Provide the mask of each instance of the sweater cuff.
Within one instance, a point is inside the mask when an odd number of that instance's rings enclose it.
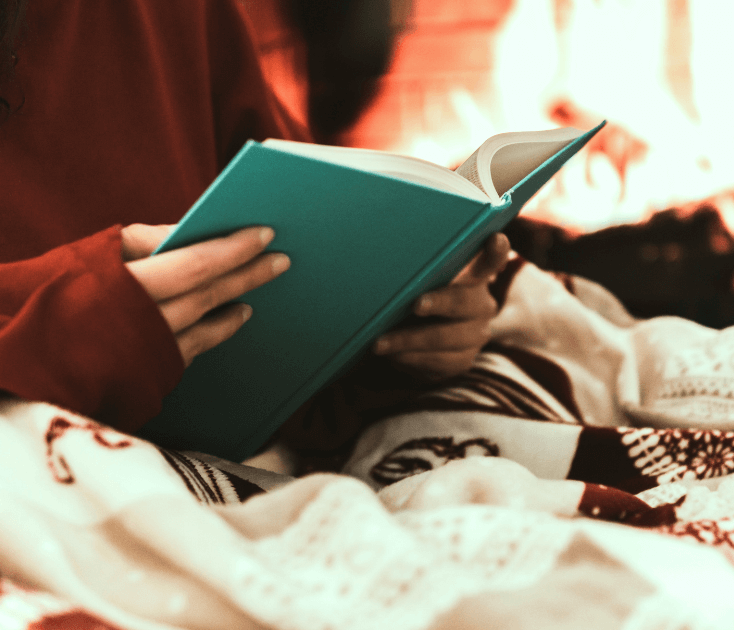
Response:
[[[115,387],[110,388],[111,395],[100,410],[100,420],[123,431],[135,432],[161,411],[163,396],[171,392],[181,379],[185,366],[176,340],[158,306],[122,261],[121,225],[101,233],[104,243],[100,245],[108,252],[114,253],[105,265],[97,266],[96,247],[86,261],[88,268],[93,268],[100,282],[101,295],[109,302],[110,316],[116,314],[111,331],[116,337],[121,370],[114,369],[113,378],[122,386],[119,390]],[[103,290],[109,286],[118,287],[115,291]]]
[[[118,226],[55,249],[38,258],[0,266],[0,280],[6,299],[1,301],[3,316],[0,320],[0,388],[22,398],[43,401],[62,406],[124,431],[134,432],[160,411],[163,397],[173,389],[183,374],[184,364],[174,337],[157,306],[127,269],[121,258],[121,234]]]

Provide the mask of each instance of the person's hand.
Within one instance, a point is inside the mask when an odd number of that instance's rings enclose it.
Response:
[[[122,229],[122,255],[128,269],[156,303],[176,338],[184,363],[188,366],[196,356],[220,343],[235,333],[251,317],[252,309],[248,305],[230,302],[245,293],[274,279],[290,266],[289,258],[283,253],[263,253],[264,249],[274,236],[273,229],[266,227],[255,227],[244,229],[229,236],[210,240],[153,256],[149,256],[171,230],[171,226],[155,226],[135,224]]]
[[[448,286],[423,295],[414,305],[413,312],[418,318],[433,318],[432,322],[390,331],[376,340],[373,349],[376,354],[389,357],[396,367],[431,380],[440,380],[461,374],[469,369],[482,347],[489,341],[491,334],[491,322],[497,312],[497,304],[489,291],[489,285],[506,264],[510,248],[509,239],[503,234],[495,234],[487,240],[483,249],[454,279]]]

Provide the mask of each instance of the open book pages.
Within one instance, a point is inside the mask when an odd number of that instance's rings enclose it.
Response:
[[[369,149],[331,146],[276,139],[268,139],[263,142],[263,146],[362,170],[386,175],[487,202],[487,195],[473,184],[450,169],[419,158]]]
[[[263,142],[263,146],[362,170],[390,176],[482,201],[497,204],[504,193],[583,132],[572,128],[561,128],[543,131],[513,132],[499,134],[486,140],[456,171],[419,158],[370,149],[339,147],[275,139],[268,139]]]
[[[559,128],[550,130],[536,131],[508,132],[489,137],[455,172],[471,182],[485,193],[493,203],[498,203],[502,195],[509,190],[540,165],[582,134],[583,131],[573,128]]]

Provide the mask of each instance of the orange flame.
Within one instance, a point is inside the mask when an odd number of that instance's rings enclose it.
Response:
[[[574,229],[591,230],[615,224],[645,220],[658,209],[695,207],[705,200],[719,208],[725,226],[734,229],[734,127],[728,122],[733,98],[721,74],[721,59],[734,58],[734,45],[726,30],[734,23],[734,6],[727,3],[694,3],[689,0],[553,0],[545,4],[532,0],[414,0],[410,26],[401,37],[390,73],[383,79],[383,91],[358,124],[343,137],[342,144],[384,149],[413,155],[451,166],[465,159],[487,136],[504,131],[567,125],[588,128],[606,117],[609,127],[586,149],[583,159],[572,161],[524,210],[525,215],[546,220]]]

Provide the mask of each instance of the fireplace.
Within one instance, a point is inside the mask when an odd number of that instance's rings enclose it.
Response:
[[[415,0],[392,3],[398,24],[391,63],[384,74],[377,78],[375,95],[356,122],[332,139],[340,144],[384,149],[413,155],[451,166],[459,164],[485,137],[497,132],[567,125],[589,128],[604,118],[610,123],[594,142],[535,197],[508,231],[518,251],[541,266],[592,277],[614,291],[636,315],[679,314],[718,328],[734,323],[732,276],[734,262],[734,126],[728,123],[734,95],[727,80],[728,62],[734,58],[734,43],[728,32],[734,22],[734,4],[674,0]],[[264,55],[282,99],[304,120],[305,86],[297,61],[298,36],[285,36],[282,26],[260,30]]]

